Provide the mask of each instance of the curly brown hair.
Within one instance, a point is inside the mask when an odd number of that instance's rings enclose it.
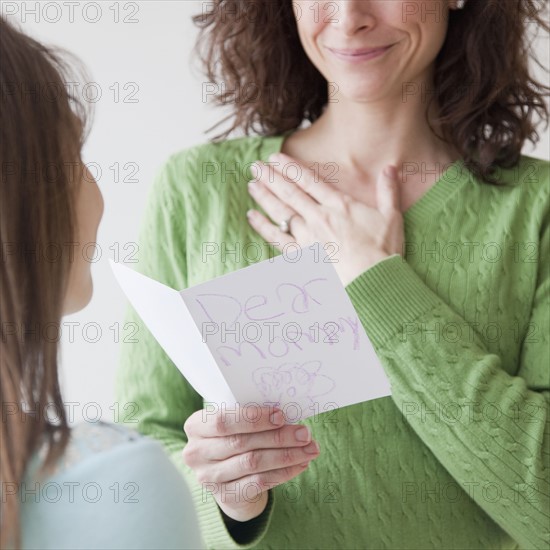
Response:
[[[548,128],[548,109],[545,100],[550,88],[534,78],[530,71],[529,60],[544,68],[533,52],[533,41],[540,29],[549,33],[547,0],[469,0],[464,9],[450,11],[446,39],[435,61],[434,87],[426,106],[426,119],[430,103],[437,100],[440,114],[435,122],[441,130],[440,138],[454,146],[472,173],[489,184],[500,183],[493,177],[497,167],[510,168],[517,164],[526,139],[535,144],[540,140],[537,128],[542,120]],[[195,48],[209,81],[214,85],[214,104],[231,105],[234,111],[207,132],[233,117],[229,129],[211,139],[215,141],[225,139],[235,130],[267,136],[278,135],[297,129],[305,121],[314,122],[321,115],[328,100],[327,81],[308,58],[300,42],[291,0],[213,0],[209,10],[194,16],[192,21],[200,30]],[[468,93],[457,93],[466,86]],[[540,120],[533,121],[534,112]]]

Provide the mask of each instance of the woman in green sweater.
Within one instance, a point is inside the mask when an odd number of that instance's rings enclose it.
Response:
[[[498,2],[446,0],[247,2],[217,0],[194,21],[201,27],[210,94],[234,107],[235,121],[216,141],[172,154],[155,180],[140,243],[140,271],[174,288],[186,288],[260,261],[291,247],[319,241],[335,250],[336,269],[391,382],[392,395],[307,418],[302,425],[291,425],[262,407],[260,421],[251,424],[241,413],[203,415],[204,402],[179,373],[142,324],[138,343],[124,348],[118,383],[119,398],[140,405],[139,430],[161,440],[190,484],[206,544],[216,548],[545,548],[549,543],[548,417],[549,163],[520,154],[524,142],[538,138],[532,116],[548,120],[543,87],[528,74],[527,24],[530,20],[548,30],[536,0]],[[226,139],[232,130],[256,131],[260,136]]]

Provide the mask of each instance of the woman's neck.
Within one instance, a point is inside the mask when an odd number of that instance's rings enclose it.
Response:
[[[291,136],[285,149],[304,160],[313,161],[336,162],[345,172],[362,174],[369,179],[376,176],[388,164],[395,164],[399,170],[419,173],[424,170],[434,170],[437,162],[441,167],[457,160],[459,156],[453,147],[436,137],[426,121],[425,111],[430,96],[421,92],[370,103],[360,103],[342,99],[328,104],[323,114],[310,127]],[[435,130],[440,131],[433,121],[437,114],[436,102],[431,102],[429,115]]]

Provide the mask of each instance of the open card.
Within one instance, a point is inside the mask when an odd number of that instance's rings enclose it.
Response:
[[[118,281],[131,303],[150,331],[187,380],[205,401],[231,408],[237,403],[275,404],[282,407],[288,422],[296,422],[313,415],[356,403],[390,395],[390,384],[341,281],[319,242],[289,254],[283,254],[181,291],[175,290],[112,261],[111,266]]]

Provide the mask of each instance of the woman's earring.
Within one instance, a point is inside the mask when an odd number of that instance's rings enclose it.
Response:
[[[463,9],[465,5],[466,1],[467,0],[456,0],[456,9]]]

